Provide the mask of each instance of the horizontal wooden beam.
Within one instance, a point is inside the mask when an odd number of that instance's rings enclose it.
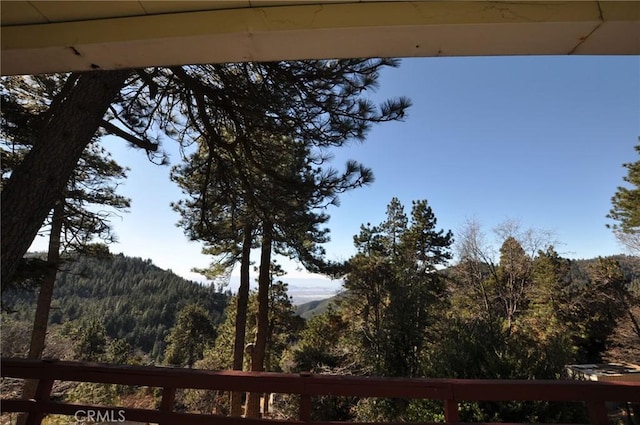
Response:
[[[38,403],[34,400],[3,400],[1,406],[2,412],[43,412],[71,416],[80,415],[79,418],[85,418],[87,411],[98,412],[108,417],[117,419],[123,416],[128,421],[133,421],[158,423],[162,422],[167,423],[187,425],[213,425],[217,424],[226,425],[284,425],[299,424],[303,422],[281,420],[263,419],[234,418],[226,416],[221,416],[189,413],[169,412],[147,409],[124,407],[114,407],[86,404],[51,402],[42,402]]]
[[[47,362],[24,359],[2,359],[0,369],[2,376],[29,379],[38,379],[106,383],[158,387],[203,389],[292,394],[403,398],[476,401],[524,400],[571,401],[623,401],[640,402],[640,382],[625,381],[607,382],[564,380],[488,380],[454,379],[397,378],[273,373],[265,372],[218,371],[150,366],[129,366],[79,362]]]

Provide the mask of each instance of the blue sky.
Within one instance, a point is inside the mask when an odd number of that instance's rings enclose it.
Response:
[[[439,226],[456,232],[468,218],[476,218],[487,232],[506,219],[519,220],[523,227],[553,230],[560,245],[557,250],[569,258],[586,258],[623,252],[606,227],[611,197],[625,174],[622,163],[638,160],[633,148],[640,133],[640,58],[636,56],[618,57],[557,56],[551,57],[527,56],[519,57],[435,58],[404,59],[399,68],[385,70],[380,77],[380,89],[370,97],[375,100],[401,95],[411,97],[413,104],[405,121],[379,125],[373,128],[364,144],[355,143],[334,152],[334,167],[342,167],[347,159],[355,159],[372,168],[376,179],[371,186],[342,195],[340,207],[329,209],[332,240],[326,247],[330,259],[345,259],[353,254],[352,237],[364,222],[379,223],[384,217],[387,202],[396,195],[409,209],[413,199],[427,199],[438,219]],[[111,247],[112,251],[154,260],[155,264],[191,279],[198,278],[189,269],[207,265],[210,259],[200,254],[200,244],[188,241],[176,224],[178,217],[168,205],[181,197],[180,192],[169,180],[169,168],[150,164],[143,153],[127,147],[120,140],[108,139],[103,142],[121,164],[131,167],[129,178],[121,187],[121,193],[133,198],[131,212],[113,220],[120,243]],[[340,283],[325,281],[296,270],[295,264],[286,264],[292,284],[337,288]],[[173,165],[180,160],[175,144],[167,139],[165,145]]]
[[[363,221],[379,222],[384,216],[384,205],[395,195],[408,206],[412,199],[427,198],[442,226],[456,231],[466,218],[476,217],[488,231],[506,218],[519,219],[523,226],[555,230],[562,245],[557,248],[574,259],[617,253],[620,248],[605,225],[611,197],[626,171],[621,163],[638,160],[633,148],[640,133],[640,59],[636,57],[492,57],[487,58],[437,58],[404,60],[400,68],[383,74],[380,95],[406,94],[412,98],[414,105],[406,122],[389,124],[375,129],[366,143],[339,154],[349,155],[373,168],[377,180],[372,186],[343,197],[342,207],[332,215],[337,224],[332,227],[335,240],[339,233],[353,231]]]

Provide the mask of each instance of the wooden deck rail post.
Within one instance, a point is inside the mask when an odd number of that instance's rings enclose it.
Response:
[[[173,412],[176,390],[176,388],[172,387],[164,387],[161,401],[159,411],[162,413],[169,413]],[[169,425],[169,422],[164,421],[159,423],[159,425]]]
[[[445,423],[449,425],[456,425],[460,420],[459,416],[458,403],[455,399],[451,399],[444,400],[444,405]]]
[[[589,420],[591,424],[606,425],[610,425],[609,417],[608,416],[606,406],[604,401],[588,401],[586,403]]]
[[[50,400],[50,396],[52,389],[54,381],[53,379],[40,379],[36,391],[35,397],[37,411],[28,413],[28,416],[26,421],[26,425],[41,425],[42,420],[46,415],[46,413],[41,411],[42,403]]]
[[[299,416],[299,420],[303,422],[309,423],[311,420],[311,396],[306,394],[300,394]],[[308,371],[300,372],[300,377],[305,378],[309,378],[313,375]],[[302,388],[307,388],[304,384]]]

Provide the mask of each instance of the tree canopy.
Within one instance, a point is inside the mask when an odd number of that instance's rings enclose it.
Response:
[[[100,145],[95,136],[82,153],[70,178],[55,202],[59,207],[49,213],[40,234],[48,233],[56,241],[53,245],[63,252],[68,251],[80,252],[91,247],[96,240],[107,243],[113,242],[115,238],[109,222],[110,217],[120,211],[125,211],[130,205],[129,199],[117,193],[117,188],[120,181],[126,177],[127,170],[116,163],[111,157],[108,151]],[[13,171],[21,162],[34,145],[36,136],[40,132],[48,110],[48,104],[64,83],[64,77],[41,75],[25,77],[4,77],[3,82],[0,144],[0,152],[2,156],[2,182],[3,188]],[[52,227],[57,227],[59,234],[52,235],[50,231]],[[28,276],[28,271],[22,274]]]
[[[363,140],[371,124],[403,118],[410,103],[406,98],[390,99],[377,106],[365,97],[367,91],[376,87],[380,69],[387,66],[397,66],[398,61],[390,59],[352,59],[285,62],[200,65],[70,74],[44,113],[47,119],[35,137],[34,146],[12,173],[2,190],[2,282],[12,278],[17,263],[24,254],[72,173],[83,150],[100,128],[154,154],[162,137],[170,137],[185,146],[200,140],[209,147],[210,164],[227,154],[245,184],[243,166],[249,163],[268,174],[276,171],[266,167],[262,157],[269,152],[258,144],[258,134],[304,140],[317,149],[344,144],[347,140]]]

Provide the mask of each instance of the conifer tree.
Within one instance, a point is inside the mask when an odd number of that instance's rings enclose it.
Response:
[[[623,177],[624,181],[630,185],[626,187],[620,186],[612,198],[612,208],[607,217],[615,221],[615,223],[607,226],[613,230],[617,239],[634,254],[640,252],[640,161],[622,164],[627,170],[627,175]],[[640,153],[640,144],[635,147],[636,152]]]
[[[540,340],[546,339],[555,334],[568,333],[565,318],[569,303],[567,287],[569,283],[571,266],[569,261],[561,257],[552,246],[545,251],[540,251],[532,263],[532,277],[533,283],[527,295],[529,302],[527,318],[531,323],[529,331],[538,335]]]
[[[45,123],[36,137],[37,142],[14,171],[2,190],[2,282],[10,280],[20,259],[26,251],[69,178],[83,150],[100,128],[152,153],[158,150],[159,131],[185,146],[200,138],[211,147],[213,158],[220,152],[231,152],[237,144],[243,145],[249,156],[235,159],[258,164],[261,150],[254,146],[251,136],[259,131],[265,134],[284,135],[309,142],[318,147],[338,146],[351,139],[363,140],[372,123],[401,119],[410,103],[402,98],[385,102],[378,108],[363,96],[365,91],[376,87],[379,70],[386,66],[397,66],[397,60],[377,59],[285,62],[182,66],[141,70],[105,71],[67,75],[63,88],[52,101],[44,115]],[[224,133],[230,126],[237,136],[231,142],[224,138]],[[9,96],[21,96],[16,91]],[[233,166],[247,165],[239,162]]]
[[[61,251],[83,252],[95,238],[110,242],[114,240],[108,218],[116,211],[129,207],[130,200],[116,193],[117,181],[126,177],[126,170],[113,161],[107,151],[95,143],[91,143],[84,151],[67,185],[54,205],[48,220],[49,245],[47,263],[47,271],[40,279],[40,293],[34,326],[34,333],[29,358],[39,358],[42,352],[53,288],[60,261]],[[35,77],[8,77],[4,80],[6,87],[16,91],[20,90],[25,93],[18,99],[9,97],[7,93],[3,93],[3,104],[10,106],[2,111],[2,129],[1,133],[3,165],[2,174],[4,180],[34,143],[34,135],[38,134],[42,121],[42,114],[46,109],[46,102],[61,90],[63,79],[49,76],[37,76]]]
[[[165,362],[174,365],[185,365],[190,368],[193,367],[194,363],[202,358],[204,351],[215,339],[215,330],[206,310],[198,305],[191,304],[184,307],[178,314],[175,324],[167,338],[167,347],[165,355]]]
[[[453,239],[451,231],[437,230],[437,220],[426,200],[413,201],[410,218],[405,214],[404,207],[397,198],[393,198],[387,207],[387,218],[377,226],[362,225],[360,234],[353,238],[358,251],[349,261],[344,286],[347,291],[340,304],[351,334],[352,355],[365,373],[382,376],[407,377],[421,376],[421,362],[427,345],[435,339],[434,325],[444,314],[448,301],[443,276],[436,271],[451,258],[450,249]],[[363,401],[357,406],[358,420],[405,420],[408,404],[404,400],[384,401]]]
[[[272,262],[270,271],[271,277],[271,283],[269,287],[269,311],[265,357],[265,370],[273,372],[281,371],[279,361],[283,352],[291,342],[295,340],[304,320],[295,315],[293,303],[287,293],[287,284],[276,278],[282,274],[282,269],[276,264]],[[225,369],[232,368],[232,354],[234,349],[237,303],[230,302],[224,314],[225,320],[219,325],[215,344],[205,351],[203,359],[196,363],[195,367],[210,369]],[[253,335],[254,339],[247,343],[246,349],[250,351],[254,350],[258,323],[258,293],[253,291],[249,294],[246,330],[248,335]],[[191,404],[202,405],[210,398],[212,394],[201,394],[193,396]],[[232,393],[231,403],[228,407],[225,399],[223,406],[216,406],[216,410],[234,415],[231,411],[234,398]],[[250,358],[246,367],[250,368]]]
[[[80,324],[71,331],[71,336],[76,344],[75,349],[75,355],[78,360],[97,361],[102,360],[107,350],[107,344],[108,340],[105,327],[99,320],[92,320]]]
[[[597,359],[607,346],[616,322],[624,315],[628,316],[632,324],[636,337],[640,339],[640,322],[633,313],[632,306],[638,304],[638,300],[629,292],[628,286],[629,282],[625,277],[618,261],[612,258],[599,258],[589,269],[591,280],[583,295],[583,301],[582,306],[588,311],[585,315],[588,319],[586,330],[590,335],[591,357]]]
[[[358,319],[353,326],[354,333],[360,336],[355,344],[362,347],[363,363],[372,365],[370,373],[387,376],[418,376],[420,355],[430,327],[441,312],[439,307],[446,304],[445,288],[441,276],[435,273],[437,267],[445,265],[450,256],[449,248],[453,241],[451,231],[436,230],[437,222],[435,216],[425,200],[413,202],[411,220],[405,215],[403,206],[397,198],[393,198],[387,208],[387,219],[378,226],[362,226],[360,234],[353,238],[359,252],[349,260],[349,272],[345,279],[345,289],[349,290],[342,305]]]
[[[83,252],[96,238],[108,242],[115,240],[108,219],[113,212],[129,207],[129,199],[116,193],[117,180],[126,177],[126,170],[113,161],[107,151],[96,143],[90,143],[84,151],[70,179],[54,205],[48,219],[49,240],[45,274],[34,277],[40,284],[28,358],[39,359],[44,349],[53,290],[63,251]],[[62,79],[52,76],[37,76],[33,77],[8,77],[4,80],[6,87],[24,94],[18,99],[3,93],[3,104],[10,105],[2,113],[2,173],[3,181],[33,145],[42,123],[46,102],[62,89]],[[23,392],[27,397],[34,394],[36,381],[28,381]],[[24,270],[24,277],[32,275],[28,270]]]
[[[69,74],[60,90],[38,117],[41,121],[34,135],[33,146],[13,170],[9,179],[4,182],[2,187],[1,248],[0,280],[3,287],[11,282],[24,255],[68,183],[81,155],[96,134],[105,112],[125,82],[129,71],[111,71],[103,73]],[[24,91],[32,92],[31,85],[16,92],[7,87],[3,78],[3,88],[9,98],[20,98]]]
[[[158,150],[158,130],[186,147],[196,141],[208,147],[204,164],[235,170],[245,196],[250,198],[257,211],[269,211],[274,199],[291,201],[291,188],[299,187],[300,179],[277,169],[281,159],[270,154],[284,150],[273,149],[273,140],[290,140],[300,145],[283,144],[293,150],[289,156],[294,174],[308,167],[322,168],[322,173],[312,172],[313,176],[336,184],[323,185],[319,192],[303,186],[301,215],[280,231],[287,243],[275,242],[278,249],[294,249],[304,262],[318,267],[320,250],[303,235],[300,218],[313,219],[316,226],[326,220],[322,214],[310,213],[311,200],[332,200],[341,188],[356,187],[366,183],[367,169],[350,161],[343,175],[323,166],[327,158],[325,149],[341,146],[352,140],[363,141],[372,124],[402,119],[410,102],[404,98],[388,100],[377,106],[365,97],[366,91],[377,87],[380,68],[398,65],[394,59],[349,59],[288,62],[179,66],[131,71],[119,71],[68,75],[63,88],[51,102],[51,108],[43,113],[49,120],[37,137],[38,141],[11,175],[2,192],[2,275],[4,283],[13,276],[17,264],[69,178],[82,150],[100,128],[150,152]],[[272,190],[265,191],[256,183],[256,170],[261,177],[267,177]],[[255,228],[267,229],[264,222],[277,226],[279,221],[265,217]],[[69,140],[62,140],[62,129],[74,129]],[[19,192],[30,192],[30,206],[19,197]],[[44,142],[45,129],[52,140],[51,146]],[[37,186],[44,178],[52,178],[51,184]],[[48,160],[61,165],[52,169]],[[77,108],[83,114],[72,114]],[[270,198],[274,189],[277,197]],[[83,102],[92,102],[85,108]],[[38,213],[28,213],[31,208]]]
[[[361,68],[362,75],[352,79],[350,66],[367,63],[354,61],[337,61],[332,67],[347,66],[336,73],[326,73],[316,67],[322,62],[284,64],[285,74],[297,69],[319,72],[320,81],[312,83],[313,93],[303,83],[290,98],[281,99],[283,87],[277,88],[276,98],[268,107],[274,110],[266,115],[255,116],[255,112],[239,104],[232,120],[224,127],[216,126],[198,110],[191,115],[202,121],[198,152],[188,160],[191,165],[196,159],[200,164],[195,173],[193,166],[187,165],[174,170],[174,178],[183,187],[192,187],[196,190],[185,191],[192,199],[176,204],[187,231],[198,230],[204,239],[214,237],[218,246],[225,238],[221,229],[215,230],[205,211],[225,211],[226,223],[237,233],[241,229],[254,229],[262,244],[259,291],[261,328],[266,327],[267,307],[266,299],[268,279],[265,273],[269,266],[272,248],[279,253],[297,258],[311,271],[324,271],[332,269],[322,258],[324,253],[319,244],[326,241],[326,230],[320,227],[329,217],[318,210],[336,202],[338,193],[369,183],[372,179],[371,171],[350,160],[341,174],[328,166],[326,148],[339,146],[352,139],[362,139],[370,123],[400,118],[393,110],[409,105],[404,99],[394,106],[386,104],[378,115],[370,103],[358,98],[360,92],[374,83],[377,76],[375,70],[382,62],[372,68],[367,65]],[[264,86],[263,70],[245,66],[242,73],[236,70],[235,81],[249,92],[273,97],[272,88]],[[242,273],[242,296],[238,298],[238,328],[234,367],[241,367],[243,306],[248,286],[248,273]],[[264,331],[259,331],[252,364],[255,370],[260,370],[264,351]],[[253,246],[253,233],[246,231],[243,246]],[[229,257],[228,267],[238,256],[239,249],[234,249]],[[245,252],[240,268],[246,270],[249,252]],[[311,102],[316,106],[303,110],[305,102]],[[177,69],[176,74],[188,79],[189,75]],[[300,122],[299,112],[311,121]],[[225,140],[224,146],[212,144],[216,140]],[[342,86],[346,83],[361,87],[353,92],[353,86]],[[325,104],[329,114],[319,113]],[[240,238],[235,236],[233,244],[237,246]],[[280,118],[273,122],[273,113]],[[232,411],[238,412],[235,402]],[[342,107],[342,112],[332,117]]]

